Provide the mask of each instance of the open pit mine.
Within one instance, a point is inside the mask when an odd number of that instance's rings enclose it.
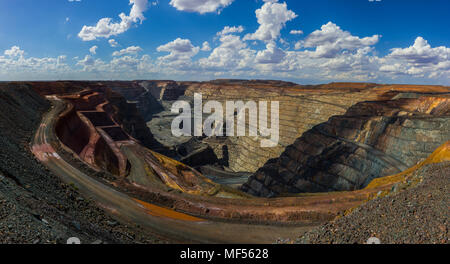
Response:
[[[0,243],[66,243],[68,238],[77,237],[84,243],[363,243],[376,236],[384,243],[448,243],[450,152],[450,86],[394,85],[367,83],[333,83],[321,85],[302,85],[279,81],[216,80],[207,82],[146,81],[112,81],[6,82],[0,84]],[[173,104],[181,100],[194,105],[194,94],[201,94],[203,102],[250,101],[279,102],[278,139],[272,147],[261,146],[262,135],[250,136],[173,136],[172,123],[177,114],[172,111]],[[252,126],[249,111],[234,112],[236,118],[242,114],[248,127]]]

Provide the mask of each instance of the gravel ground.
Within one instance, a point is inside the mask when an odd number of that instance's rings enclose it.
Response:
[[[96,203],[80,195],[75,188],[62,182],[35,159],[29,148],[29,143],[41,119],[42,113],[48,109],[49,104],[31,89],[25,86],[1,84],[0,89],[0,243],[65,243],[69,237],[79,237],[83,243],[163,243],[167,242],[145,231],[138,226],[122,224],[116,219],[104,213]]]
[[[425,166],[415,172],[406,184],[397,185],[389,195],[372,200],[356,209],[350,214],[315,229],[299,238],[296,243],[331,243],[335,244],[344,243],[366,243],[370,237],[378,237],[382,243],[390,244],[409,243],[436,243],[449,244],[449,208],[450,204],[449,191],[450,162]],[[418,182],[417,185],[409,187],[413,182]]]

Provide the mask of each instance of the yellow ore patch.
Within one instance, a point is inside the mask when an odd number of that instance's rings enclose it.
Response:
[[[364,189],[370,189],[379,187],[404,181],[406,176],[426,165],[431,164],[439,163],[447,161],[450,161],[450,141],[448,141],[442,145],[431,154],[427,159],[420,163],[398,174],[375,179]]]
[[[155,216],[163,217],[178,220],[188,221],[195,222],[201,222],[206,220],[199,218],[186,214],[177,212],[173,210],[162,207],[145,202],[137,199],[132,199],[134,200],[140,204],[143,208],[145,208],[148,214]]]

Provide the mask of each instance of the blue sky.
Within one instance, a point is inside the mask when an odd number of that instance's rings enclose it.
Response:
[[[365,81],[385,83],[417,83],[450,84],[450,40],[448,15],[450,10],[450,2],[446,0],[383,0],[379,1],[353,0],[278,1],[274,0],[81,0],[15,0],[0,2],[0,80],[112,79],[153,79],[206,80],[220,78],[279,79],[303,83],[323,83],[333,81]]]

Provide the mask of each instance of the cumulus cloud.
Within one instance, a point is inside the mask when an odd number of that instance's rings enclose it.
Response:
[[[292,30],[291,29],[290,34],[295,35],[302,35],[304,32],[301,30]]]
[[[244,31],[244,27],[241,25],[239,26],[235,26],[231,27],[229,26],[225,26],[223,30],[217,33],[217,36],[220,36],[233,33],[242,33]]]
[[[275,40],[280,36],[280,32],[287,22],[293,20],[298,16],[292,11],[287,9],[287,3],[278,3],[275,1],[265,1],[264,5],[259,9],[255,10],[257,20],[260,25],[256,32],[251,34],[247,34],[244,38],[244,40],[259,40],[267,42]]]
[[[92,46],[89,50],[90,53],[94,55],[96,54],[98,47],[99,46]]]
[[[60,65],[65,63],[67,59],[67,56],[65,55],[61,55],[57,57],[57,64]]]
[[[194,47],[189,39],[184,39],[178,38],[173,41],[166,44],[162,45],[157,48],[157,51],[162,52],[162,51],[176,53],[195,53],[196,49],[198,52],[198,48]]]
[[[201,50],[204,51],[210,51],[211,49],[211,48],[208,42],[206,40],[202,45],[202,46]]]
[[[374,50],[370,47],[365,47],[360,49],[359,49],[354,53],[345,53],[325,61],[324,63],[320,64],[320,67],[328,71],[347,72],[355,71],[362,72],[369,72],[371,71],[376,72],[377,57],[371,56],[371,52]]]
[[[276,47],[275,43],[271,42],[266,45],[266,49],[267,50],[259,51],[256,56],[256,61],[259,63],[266,64],[275,63],[279,63],[284,59],[286,55],[284,51]]]
[[[395,82],[432,82],[450,85],[450,48],[444,46],[436,47],[420,36],[408,46],[392,48],[387,56],[378,56],[374,46],[379,40],[380,34],[367,37],[354,35],[331,22],[306,36],[298,43],[296,49],[291,49],[287,46],[277,47],[284,40],[279,36],[280,30],[267,33],[267,38],[257,39],[265,41],[265,49],[246,41],[239,35],[245,29],[241,26],[228,26],[211,37],[217,39],[219,43],[212,48],[207,40],[197,47],[188,39],[178,38],[158,47],[156,51],[168,53],[153,59],[148,55],[139,56],[142,50],[138,45],[115,51],[111,60],[102,60],[93,56],[98,50],[92,46],[88,55],[77,57],[74,62],[67,62],[66,55],[39,58],[27,57],[25,52],[18,46],[14,46],[0,53],[0,79],[22,78],[43,79],[79,78],[88,79],[116,78],[121,79],[147,79],[158,78],[183,79],[242,78],[267,78],[301,80],[300,82],[352,81]],[[206,57],[195,58],[200,51],[205,51]],[[112,46],[119,45],[113,38],[108,42]],[[279,4],[275,1],[266,1],[266,4]]]
[[[9,49],[4,51],[4,55],[6,55],[10,57],[22,57],[24,55],[24,51],[19,48],[21,47],[15,46],[14,46]]]
[[[62,55],[55,57],[44,57],[40,58],[34,57],[25,57],[26,52],[18,46],[14,46],[2,52],[4,56],[0,56],[0,79],[5,80],[23,80],[24,78],[42,79],[57,78],[70,70],[66,63],[67,55]]]
[[[110,63],[111,67],[117,70],[137,70],[139,63],[140,65],[141,60],[138,58],[130,56],[124,56],[122,57],[114,58]]]
[[[113,52],[112,56],[119,57],[117,56],[122,56],[128,54],[136,54],[142,51],[142,48],[138,46],[130,46],[130,47],[123,49],[122,50]]]
[[[380,64],[379,71],[394,75],[408,75],[418,77],[424,77],[433,78],[443,76],[450,76],[450,48],[443,46],[433,48],[423,37],[417,37],[413,45],[406,48],[395,48],[391,49],[391,53],[385,57],[380,59]]]
[[[225,71],[231,69],[240,69],[248,67],[252,62],[254,58],[254,51],[248,48],[246,44],[241,40],[239,36],[233,35],[221,35],[220,40],[221,44],[216,48],[212,51],[209,57],[200,59],[199,62],[200,66],[208,70],[216,71],[217,70]]]
[[[108,38],[112,36],[118,35],[123,33],[130,29],[134,24],[145,20],[144,13],[148,7],[148,0],[129,0],[132,7],[130,12],[128,16],[124,13],[119,14],[120,22],[113,22],[111,18],[103,18],[99,20],[95,26],[84,26],[78,35],[83,41],[90,41],[94,40],[98,38]]]
[[[80,65],[86,67],[93,66],[95,63],[95,61],[91,55],[86,55],[85,57],[77,62],[77,65]]]
[[[150,62],[150,57],[147,55],[143,55],[142,57],[126,55],[119,57],[115,57],[109,61],[104,61],[100,59],[94,59],[91,55],[87,55],[83,58],[77,60],[76,66],[81,67],[75,70],[79,72],[85,76],[89,76],[96,79],[101,78],[118,78],[122,79],[127,78],[136,78],[140,77],[143,72],[148,73],[153,71],[153,67]]]
[[[111,39],[107,42],[109,43],[111,47],[118,47],[119,45],[119,44],[115,39]]]
[[[170,42],[160,46],[157,49],[158,52],[169,52],[169,55],[163,56],[158,58],[159,64],[174,67],[189,67],[191,63],[191,58],[196,55],[197,55],[201,48],[193,45],[189,39],[184,39],[178,38]]]
[[[342,50],[355,51],[358,49],[374,45],[378,42],[381,36],[379,35],[374,35],[370,37],[359,38],[359,37],[351,35],[349,31],[344,31],[338,26],[330,21],[319,29],[313,32],[303,41],[296,44],[296,49],[305,48],[316,48],[312,55],[321,58],[332,58],[337,56]]]
[[[431,46],[423,37],[417,37],[413,45],[407,48],[396,48],[392,49],[388,57],[396,59],[403,60],[416,65],[425,64],[438,64],[438,63],[450,60],[450,48],[444,47],[444,46],[433,48]]]
[[[226,7],[230,5],[234,0],[170,0],[170,4],[178,10],[181,11],[196,12],[201,14],[215,12],[220,12],[221,9]]]

